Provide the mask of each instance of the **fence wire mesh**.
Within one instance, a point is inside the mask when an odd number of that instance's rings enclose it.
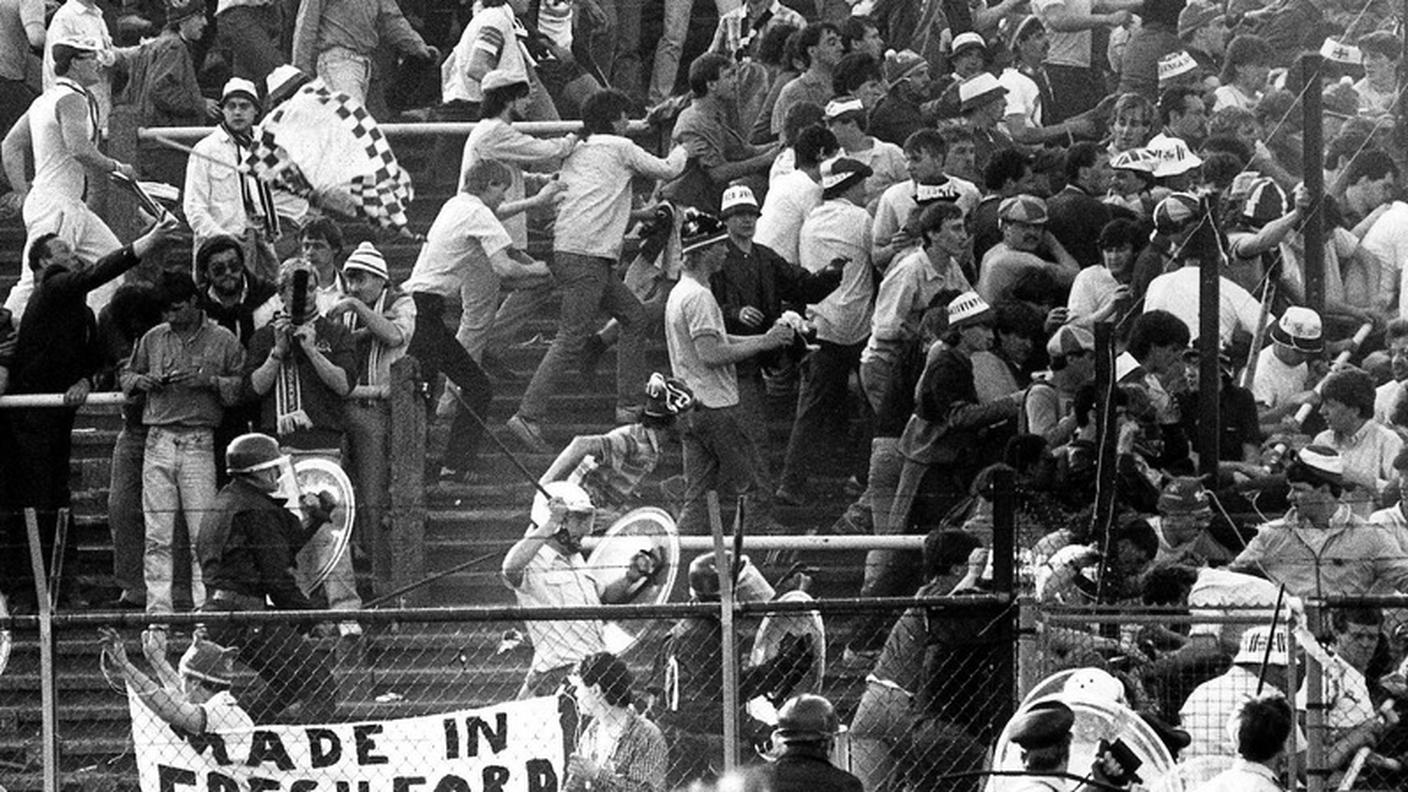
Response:
[[[977,789],[978,781],[936,782],[951,773],[979,769],[1012,704],[1014,675],[1009,607],[990,597],[957,602],[934,598],[909,607],[891,602],[749,602],[736,614],[738,709],[725,710],[723,632],[718,602],[537,611],[515,608],[341,613],[217,610],[174,616],[164,631],[152,631],[139,614],[56,615],[53,681],[57,690],[58,772],[61,788],[87,790],[279,790],[353,792],[474,789],[530,792],[599,789],[664,792],[713,778],[725,767],[724,720],[732,720],[739,765],[762,765],[774,751],[778,709],[795,694],[817,692],[834,703],[842,729],[830,754],[872,790]],[[0,785],[10,792],[43,789],[41,683],[37,618],[12,623],[13,655],[0,680]],[[211,651],[188,652],[194,633],[228,650],[230,686],[221,685],[225,657]],[[362,635],[342,636],[331,618],[361,621]],[[613,649],[620,663],[582,658],[601,648]]]

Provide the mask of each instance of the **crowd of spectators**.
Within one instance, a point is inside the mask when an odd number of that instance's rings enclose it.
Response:
[[[964,592],[984,587],[981,562],[955,587],[947,573],[991,537],[994,472],[1013,474],[1022,580],[1040,602],[1178,605],[1199,614],[1222,607],[1408,589],[1408,519],[1399,486],[1408,470],[1408,241],[1403,186],[1401,23],[1382,3],[1093,0],[731,3],[485,0],[443,8],[391,1],[169,0],[159,9],[68,0],[48,19],[38,0],[0,0],[0,94],[9,207],[26,225],[23,270],[0,323],[0,388],[11,394],[64,393],[67,410],[5,410],[0,428],[7,542],[23,547],[22,507],[50,515],[66,505],[73,410],[97,386],[130,394],[113,462],[110,515],[122,604],[171,613],[176,566],[189,566],[191,605],[204,605],[201,563],[172,558],[178,520],[196,544],[224,477],[216,461],[229,441],[253,427],[277,439],[283,453],[342,461],[363,500],[355,535],[366,542],[386,520],[387,405],[351,392],[389,383],[391,363],[407,353],[447,380],[450,440],[429,471],[449,487],[484,481],[479,440],[493,429],[541,454],[562,440],[554,403],[574,374],[589,382],[607,349],[615,348],[616,433],[575,440],[542,483],[581,475],[586,447],[613,473],[555,500],[504,561],[504,577],[523,601],[538,602],[532,575],[563,574],[589,587],[574,561],[586,510],[622,507],[677,435],[683,456],[682,533],[708,533],[704,492],[748,499],[748,532],[926,533],[934,537],[925,566],[880,550],[867,559],[863,596]],[[439,206],[408,278],[400,283],[376,243],[351,244],[318,204],[239,169],[261,117],[310,81],[382,113],[430,83],[421,118],[478,120],[463,149],[456,195]],[[1275,662],[1283,633],[1228,629],[1211,619],[1188,632],[1054,630],[1049,644],[1062,663],[1105,665],[1112,654],[1135,659],[1125,681],[1147,712],[1193,732],[1192,752],[1235,753],[1224,709],[1243,691],[1249,658]],[[176,231],[168,217],[126,247],[84,203],[91,181],[144,168],[109,157],[104,135],[113,104],[131,104],[143,126],[216,124],[187,161],[180,210],[195,239],[152,284],[122,278]],[[1336,763],[1397,734],[1376,705],[1408,690],[1392,673],[1398,624],[1358,608],[1335,616],[1328,654]],[[898,715],[918,728],[948,725],[946,745],[991,741],[996,725],[895,669],[929,669],[933,644],[879,632],[847,645],[845,662],[871,670],[875,707],[896,688],[916,703]],[[559,326],[512,415],[491,414],[494,388],[522,376],[503,354],[526,320],[556,298]],[[865,788],[902,758],[891,718],[856,719]],[[594,634],[559,657],[543,634],[525,691],[551,688],[601,642]],[[1308,189],[1301,105],[1312,91],[1323,101],[1323,194]],[[799,526],[786,510],[816,502],[827,480],[844,479],[849,505],[823,524]],[[350,557],[342,555],[319,588],[330,609],[361,607]],[[1216,335],[1201,339],[1200,271],[1220,271]],[[787,442],[768,435],[768,400],[796,392]],[[540,140],[521,133],[513,121],[581,119],[573,134]],[[1310,283],[1307,221],[1324,222],[1323,283]],[[315,534],[299,554],[300,575],[332,563],[333,548]],[[645,348],[663,336],[673,378],[650,377]],[[661,152],[628,135],[642,116],[667,133]],[[1217,419],[1217,463],[1199,457],[1201,429]],[[528,250],[528,228],[552,219],[540,262]],[[1294,57],[1306,49],[1323,55],[1321,72],[1303,80]],[[360,625],[334,615],[331,627],[354,636]],[[582,602],[619,599],[599,584]],[[1113,476],[1098,463],[1112,444]],[[458,334],[444,320],[460,304]]]

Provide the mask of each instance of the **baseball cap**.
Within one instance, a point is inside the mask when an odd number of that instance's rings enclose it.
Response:
[[[221,104],[233,96],[242,96],[246,98],[257,106],[261,104],[256,85],[250,80],[238,77],[231,77],[223,87],[221,97]]]
[[[1004,199],[999,206],[998,215],[1000,220],[1042,225],[1048,222],[1048,213],[1047,206],[1043,200],[1030,194],[1020,194]]]
[[[1253,182],[1243,202],[1242,215],[1243,221],[1257,228],[1282,217],[1286,212],[1287,199],[1285,193],[1275,181],[1267,177],[1260,177]]]
[[[1264,658],[1271,665],[1285,666],[1288,661],[1288,647],[1285,629],[1277,629],[1273,638],[1271,626],[1255,626],[1243,632],[1238,651],[1233,660],[1233,664],[1261,664]],[[1271,643],[1269,655],[1267,651],[1268,643]]]
[[[883,67],[883,74],[887,83],[892,85],[906,78],[921,68],[927,65],[927,60],[913,51],[907,49],[898,51],[890,50],[886,52]]]
[[[760,209],[757,201],[752,191],[748,186],[740,184],[730,185],[724,192],[721,201],[721,218],[726,219],[736,214],[749,213],[756,215],[760,214]]]
[[[1299,306],[1290,306],[1285,311],[1276,324],[1271,327],[1270,334],[1273,342],[1300,351],[1312,354],[1318,354],[1324,350],[1323,324],[1320,316],[1312,309]]]
[[[1156,230],[1167,233],[1179,231],[1196,218],[1200,208],[1198,200],[1195,196],[1187,193],[1176,192],[1169,195],[1158,203],[1155,208],[1153,218]]]
[[[1210,512],[1209,496],[1201,482],[1195,476],[1174,477],[1163,489],[1158,498],[1157,509],[1161,514],[1198,514]]]
[[[865,107],[859,98],[844,96],[829,100],[825,108],[825,116],[828,121],[837,119],[848,114],[855,113],[865,114]]]
[[[1167,54],[1159,58],[1157,65],[1157,75],[1159,83],[1165,83],[1185,74],[1191,73],[1197,69],[1197,63],[1186,50],[1179,50]]]
[[[842,157],[838,157],[823,163],[820,170],[822,176],[823,198],[828,199],[837,197],[854,185],[870,177],[873,173],[871,168],[858,160]]]
[[[166,0],[165,6],[166,24],[173,25],[193,16],[204,13],[206,9],[203,0]]]

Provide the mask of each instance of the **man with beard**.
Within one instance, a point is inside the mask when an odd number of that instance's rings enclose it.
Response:
[[[274,190],[269,183],[237,171],[238,165],[249,156],[255,122],[260,112],[258,90],[252,82],[236,77],[229,80],[223,88],[220,108],[222,120],[219,126],[196,144],[187,165],[183,194],[184,211],[193,232],[195,249],[199,251],[206,240],[223,233],[239,240],[243,248],[242,263],[262,278],[272,279],[282,258],[295,254],[298,244],[297,229],[308,212],[307,201],[288,193]],[[204,283],[204,274],[197,270],[198,281]]]

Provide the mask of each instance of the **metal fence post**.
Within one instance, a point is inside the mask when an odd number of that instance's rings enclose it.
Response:
[[[732,565],[725,554],[722,519],[717,492],[710,489],[707,494],[707,502],[714,545],[716,564],[720,585],[720,610],[722,645],[723,727],[724,749],[723,763],[725,772],[731,772],[738,763],[737,750],[739,729],[738,710],[739,659],[737,650],[734,619],[735,609],[732,573]]]
[[[1286,626],[1287,642],[1286,690],[1290,692],[1287,697],[1292,704],[1292,709],[1294,714],[1295,693],[1299,679],[1305,679],[1304,674],[1297,676],[1297,650],[1295,632],[1288,623]],[[1289,736],[1289,747],[1286,752],[1285,763],[1285,776],[1283,780],[1286,789],[1293,789],[1297,777],[1296,756],[1299,748],[1296,744],[1296,729],[1293,727]]]
[[[38,603],[42,729],[41,741],[43,786],[44,792],[58,792],[58,754],[57,709],[52,607],[36,512],[34,508],[25,508],[24,513],[34,585]]]
[[[1329,771],[1325,764],[1326,727],[1324,713],[1322,667],[1311,652],[1305,652],[1306,665],[1303,685],[1307,693],[1305,706],[1306,712],[1307,761],[1306,774],[1308,792],[1324,792]],[[1306,620],[1312,634],[1316,633],[1321,622],[1319,604],[1315,602],[1306,602]]]
[[[424,478],[427,406],[417,360],[404,357],[391,365],[389,425],[390,481],[388,504],[390,520],[390,529],[377,528],[377,536],[371,538],[376,576],[379,583],[388,582],[383,575],[389,576],[389,589],[393,591],[420,579],[425,573],[424,544],[426,512]],[[402,596],[396,604],[401,607],[423,600],[423,591]]]

